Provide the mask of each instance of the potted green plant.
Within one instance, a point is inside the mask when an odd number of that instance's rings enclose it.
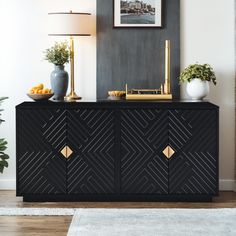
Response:
[[[67,43],[68,42],[63,42],[59,43],[57,42],[50,48],[46,49],[45,54],[45,60],[49,61],[49,62],[54,64],[55,67],[51,74],[51,87],[54,94],[53,99],[56,100],[64,100],[68,87],[68,78],[69,78],[68,74],[64,69],[64,65],[69,62],[70,56],[70,49]]]
[[[186,90],[188,95],[194,100],[200,100],[207,96],[209,93],[209,82],[212,82],[215,86],[217,83],[215,74],[212,68],[209,64],[194,64],[190,65],[186,68],[184,70],[180,75],[179,80],[180,78],[180,82],[184,83],[187,82],[187,85]]]
[[[3,152],[7,149],[7,141],[5,139],[1,138],[0,139],[0,173],[3,173],[4,168],[7,168],[8,167],[8,163],[7,161],[9,158],[9,156]],[[4,97],[1,97],[3,98],[0,98],[0,106],[2,102],[2,101],[8,98]],[[3,122],[5,121],[0,118],[0,125]],[[2,109],[0,109],[0,112],[4,110]],[[1,117],[1,112],[0,115]]]

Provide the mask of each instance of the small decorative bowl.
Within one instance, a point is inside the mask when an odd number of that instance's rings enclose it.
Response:
[[[35,101],[45,101],[50,99],[54,94],[52,93],[48,94],[27,94],[28,96],[29,97]]]
[[[126,94],[125,91],[108,91],[108,95],[109,95],[108,99],[113,100],[119,100],[125,97]]]

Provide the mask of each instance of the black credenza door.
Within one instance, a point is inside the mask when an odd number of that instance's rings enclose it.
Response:
[[[217,138],[217,121],[215,111],[199,110],[167,110],[145,109],[128,109],[121,112],[121,193],[158,194],[205,194],[209,193],[214,194],[218,192],[217,163],[216,154]],[[173,151],[172,155],[168,158],[163,151],[169,147]]]
[[[72,194],[81,193],[86,194],[102,194],[115,192],[115,160],[114,156],[115,152],[115,132],[114,111],[109,110],[91,109],[65,110],[43,109],[44,110],[36,109],[26,109],[18,114],[19,119],[18,142],[19,149],[18,150],[18,185],[19,193],[24,194],[63,194],[67,193]],[[62,150],[70,150],[69,156],[65,157]]]
[[[19,124],[17,127],[17,191],[21,194],[65,194],[67,191],[67,160],[61,155],[60,150],[67,144],[66,135],[66,111],[59,109],[26,109],[18,111],[17,115],[17,123]]]
[[[67,186],[67,190],[69,194],[75,194],[79,193],[88,194],[102,194],[115,193],[115,120],[114,111],[110,110],[94,109],[80,109],[76,110],[67,110],[67,132],[68,144],[73,151],[72,156],[68,159]]]
[[[172,194],[216,194],[218,190],[218,170],[217,151],[218,141],[216,137],[218,132],[217,115],[215,111],[203,110],[173,110],[169,112],[169,142],[175,151],[175,153],[169,161],[169,192]]]
[[[168,161],[164,156],[162,152],[168,144],[168,110],[144,109],[128,109],[121,111],[121,192],[128,194],[132,193],[147,194],[168,194]]]

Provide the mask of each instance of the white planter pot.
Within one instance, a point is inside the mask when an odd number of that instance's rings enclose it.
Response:
[[[209,82],[207,81],[203,81],[199,79],[194,79],[187,83],[187,85],[186,90],[188,95],[193,99],[191,100],[201,100],[209,94]]]

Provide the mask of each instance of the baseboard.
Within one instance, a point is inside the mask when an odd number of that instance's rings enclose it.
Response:
[[[0,179],[0,190],[15,190],[16,188],[16,180],[14,179]]]
[[[220,191],[235,191],[236,189],[236,185],[235,180],[232,180],[220,179],[219,183],[219,187]]]
[[[236,191],[236,181],[234,180],[232,180],[220,179],[219,184],[220,182],[220,186],[219,187],[221,191]],[[15,190],[16,188],[16,180],[14,179],[0,179],[0,190]]]

